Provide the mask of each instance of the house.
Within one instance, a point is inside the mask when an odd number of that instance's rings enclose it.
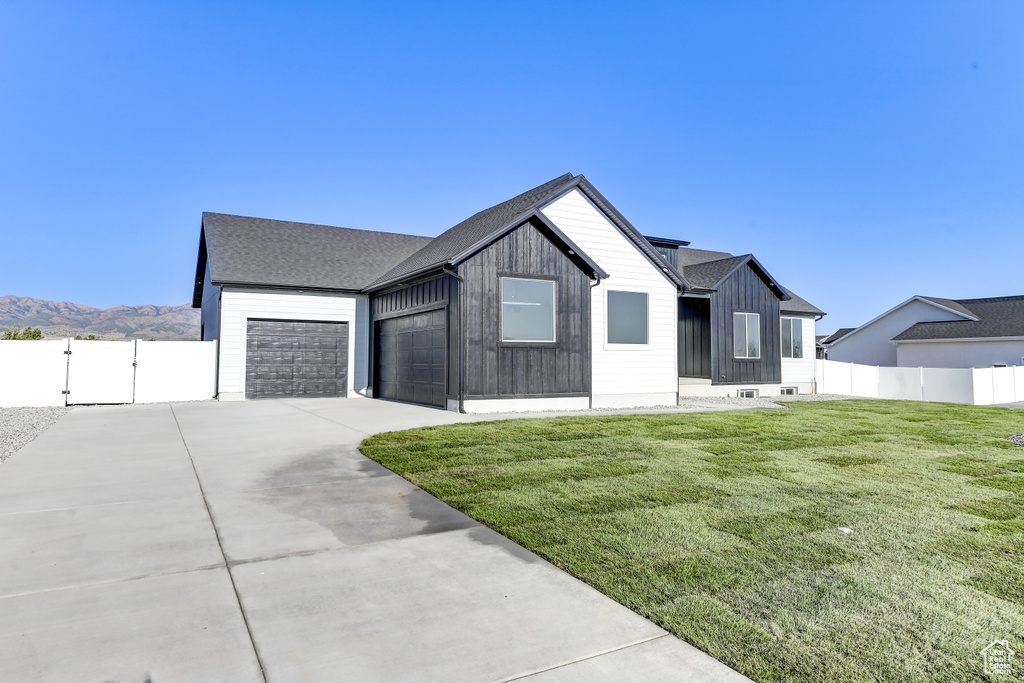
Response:
[[[366,396],[408,401],[470,412],[674,405],[680,394],[775,394],[814,391],[814,324],[824,313],[783,287],[754,256],[691,249],[686,241],[642,236],[583,175],[566,174],[474,215],[434,238],[208,213],[202,218],[193,305],[202,309],[202,339],[219,339],[218,387],[221,400],[287,396]]]
[[[828,359],[883,366],[959,368],[1024,365],[1024,296],[1015,296],[958,300],[934,297],[914,296],[863,325],[843,334],[837,333],[825,341]]]

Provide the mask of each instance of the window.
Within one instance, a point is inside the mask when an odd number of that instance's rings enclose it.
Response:
[[[757,389],[741,389],[737,391],[737,396],[740,398],[759,398],[758,393],[759,393]]]
[[[608,324],[608,343],[617,344],[648,344],[648,295],[644,293],[609,291],[607,304]]]
[[[734,313],[734,357],[756,359],[760,357],[759,313]]]
[[[555,281],[511,278],[502,278],[502,341],[555,342]]]
[[[794,396],[798,395],[798,387],[781,387],[780,391],[780,395],[785,396]]]
[[[802,320],[798,318],[781,318],[781,327],[782,343],[781,354],[783,358],[803,358],[803,345]]]

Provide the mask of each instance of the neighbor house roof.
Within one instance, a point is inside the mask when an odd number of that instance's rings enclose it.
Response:
[[[431,242],[432,238],[206,212],[203,214],[200,246],[193,305],[201,305],[203,283],[208,255],[212,283],[291,288],[328,291],[360,291],[378,277]]]
[[[847,328],[842,328],[820,340],[820,344],[826,345],[836,341],[857,329],[855,328],[845,327]]]
[[[971,318],[964,320],[928,322],[918,322],[894,337],[892,341],[915,341],[939,339],[960,339],[1014,337],[1024,337],[1024,296],[1011,296],[990,298],[952,300],[927,298],[948,308],[952,308]]]

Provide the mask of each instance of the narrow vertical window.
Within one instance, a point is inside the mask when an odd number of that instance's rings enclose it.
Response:
[[[648,295],[644,293],[613,291],[608,291],[607,304],[608,344],[648,344]]]
[[[502,341],[555,342],[555,281],[511,278],[502,278]]]
[[[734,358],[750,358],[755,359],[760,357],[760,341],[759,314],[753,313],[734,313]]]
[[[798,318],[781,318],[782,344],[781,355],[785,358],[803,358],[803,343],[802,320]]]

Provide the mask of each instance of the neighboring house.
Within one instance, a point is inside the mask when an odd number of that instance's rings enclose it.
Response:
[[[754,257],[691,249],[686,241],[643,237],[584,177],[567,174],[474,215],[435,238],[203,213],[193,304],[202,308],[203,339],[219,339],[219,396],[224,399],[294,396],[375,396],[473,412],[676,404],[679,394],[736,394],[737,389],[772,394],[814,391],[814,324],[824,313],[780,285]]]
[[[828,352],[829,345],[857,328],[842,328],[829,335],[816,336],[816,341],[817,351],[816,355],[818,359],[829,359]]]
[[[1024,365],[1024,296],[956,300],[933,297],[915,296],[859,327],[842,335],[837,333],[825,341],[828,359],[884,366],[964,368],[1000,365]]]

